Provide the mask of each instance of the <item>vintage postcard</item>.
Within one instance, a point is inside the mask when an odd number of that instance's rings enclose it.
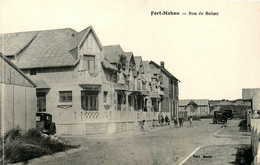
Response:
[[[70,165],[96,165],[135,164],[142,165],[151,164],[155,165],[168,164],[184,165],[233,164],[260,164],[259,132],[260,88],[260,1],[225,1],[127,0],[123,1],[115,0],[0,0],[0,78],[1,164]]]

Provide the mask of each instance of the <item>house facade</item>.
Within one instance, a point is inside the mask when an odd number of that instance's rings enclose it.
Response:
[[[179,110],[180,116],[185,118],[189,116],[204,116],[210,114],[209,101],[208,99],[189,99],[185,100],[179,100]]]
[[[178,112],[179,112],[178,108],[179,96],[178,98],[179,93],[179,89],[178,84],[180,81],[174,76],[165,68],[165,64],[164,61],[161,61],[159,66],[156,62],[150,61],[149,63],[151,70],[152,85],[152,89],[156,94],[156,92],[159,94],[160,98],[158,96],[157,101],[158,110],[163,113],[163,116],[167,116],[172,119],[173,117],[178,118],[179,116]],[[153,98],[152,103],[156,102]]]
[[[36,115],[35,117],[36,111],[36,86],[34,82],[26,76],[25,76],[21,70],[16,67],[13,63],[6,58],[0,53],[0,116],[1,126],[0,128],[2,136],[8,131],[14,128],[19,128],[22,130],[27,130],[36,127]]]
[[[144,68],[144,63],[140,57],[135,57],[133,52],[125,52],[119,45],[103,46],[93,28],[91,26],[79,32],[69,28],[63,29],[7,34],[2,35],[3,40],[0,43],[8,53],[3,54],[8,58],[14,62],[24,73],[34,81],[37,86],[35,94],[37,98],[37,112],[46,112],[52,114],[53,120],[56,124],[58,134],[67,134],[71,135],[88,134],[97,134],[118,132],[132,130],[138,128],[138,121],[146,120],[149,125],[154,118],[156,121],[159,112],[176,115],[177,111],[169,101],[165,102],[166,106],[162,106],[162,101],[165,96],[164,91],[165,86],[169,90],[167,93],[167,99],[174,103],[178,102],[178,92],[174,91],[177,87],[179,82],[174,76],[170,76],[171,81],[165,77],[165,85],[163,81],[159,82],[159,75],[164,74],[169,77],[161,66],[152,67],[154,64],[150,62]]]

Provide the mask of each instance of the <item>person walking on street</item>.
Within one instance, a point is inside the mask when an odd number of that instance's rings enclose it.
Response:
[[[152,129],[155,129],[156,125],[155,119],[153,119],[152,124]]]
[[[179,123],[180,127],[182,127],[182,123],[183,121],[181,116],[179,119]]]
[[[193,120],[191,115],[189,121],[190,119],[190,127],[193,127],[192,123],[193,121],[191,120]]]
[[[164,118],[162,114],[161,120],[161,124],[164,125]]]
[[[142,132],[146,131],[144,129],[145,120],[142,121],[139,122],[139,123],[141,131]]]
[[[165,121],[166,125],[170,125],[170,121],[168,116],[166,114]]]

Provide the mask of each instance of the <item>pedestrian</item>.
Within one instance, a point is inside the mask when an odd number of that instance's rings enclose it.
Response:
[[[156,125],[155,119],[153,119],[152,124],[152,129],[155,129]]]
[[[162,114],[161,118],[161,122],[163,126],[164,125],[164,121],[165,123],[164,118]]]
[[[189,120],[190,122],[190,127],[193,127],[192,122],[193,118],[192,120],[192,116],[191,115]]]
[[[139,121],[139,125],[140,125],[141,132],[142,132],[146,131],[144,129],[145,120],[141,121]]]
[[[165,119],[165,123],[168,125],[170,125],[170,121],[168,116],[166,115]]]
[[[174,126],[177,127],[178,127],[178,120],[175,116],[173,120],[174,120]]]
[[[180,117],[179,120],[180,127],[182,127],[182,117]]]

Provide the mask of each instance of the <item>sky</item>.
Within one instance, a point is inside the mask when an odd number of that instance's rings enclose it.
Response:
[[[181,81],[179,84],[179,99],[228,99],[230,100],[242,98],[242,88],[260,88],[260,2],[252,1],[248,2],[236,1],[229,2],[221,1],[189,1],[159,0],[57,0],[0,0],[0,34],[17,32],[55,29],[66,28],[72,28],[78,32],[92,25],[103,45],[109,45],[120,44],[124,51],[129,51],[133,52],[135,56],[142,56],[142,60],[152,60],[158,64],[164,60],[166,69]],[[152,11],[156,12],[163,11],[179,12],[181,15],[151,15]],[[218,13],[218,15],[205,15],[206,12],[211,12]],[[189,15],[189,12],[195,13],[196,11],[197,15]],[[198,15],[200,11],[204,15]],[[181,14],[186,12],[186,16]]]

